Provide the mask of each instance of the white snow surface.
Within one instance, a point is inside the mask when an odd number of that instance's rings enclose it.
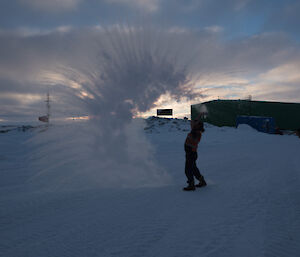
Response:
[[[135,120],[128,128],[128,161],[98,160],[91,131],[85,122],[52,125],[48,129],[39,127],[23,131],[13,130],[6,133],[0,133],[0,257],[82,257],[86,256],[113,257],[153,256],[174,257],[202,256],[219,257],[257,257],[264,256],[293,257],[300,256],[300,160],[299,156],[300,141],[296,136],[264,134],[244,125],[238,128],[216,127],[205,123],[205,131],[199,146],[197,164],[208,183],[207,187],[191,192],[181,191],[186,183],[184,168],[185,158],[183,144],[190,127],[189,121],[185,120],[151,118],[147,120]]]

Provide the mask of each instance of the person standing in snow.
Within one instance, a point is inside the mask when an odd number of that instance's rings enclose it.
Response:
[[[185,174],[188,180],[188,182],[187,180],[188,186],[183,188],[183,190],[188,191],[194,191],[196,187],[203,187],[207,185],[207,184],[204,178],[197,167],[196,162],[198,155],[197,156],[197,151],[198,145],[201,139],[202,133],[205,131],[203,126],[203,122],[201,121],[196,120],[191,122],[191,130],[188,134],[185,141],[184,147],[186,156],[185,169]],[[199,179],[199,183],[195,185],[194,178],[195,177],[198,181]]]

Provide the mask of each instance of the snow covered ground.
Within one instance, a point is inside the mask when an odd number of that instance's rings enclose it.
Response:
[[[300,160],[299,156],[300,140],[294,136],[271,135],[260,133],[247,126],[242,126],[237,129],[224,127],[220,128],[206,124],[206,129],[198,150],[198,165],[209,185],[194,192],[185,192],[181,190],[185,184],[183,143],[189,127],[189,120],[148,119],[147,122],[136,120],[132,128],[141,128],[143,141],[128,145],[136,148],[140,154],[135,161],[136,167],[144,167],[139,162],[147,152],[150,157],[145,159],[148,163],[144,171],[139,172],[124,164],[122,171],[111,171],[98,170],[105,175],[94,176],[99,163],[89,150],[90,138],[84,139],[77,134],[79,130],[84,131],[84,123],[76,123],[65,125],[54,125],[45,130],[41,127],[24,131],[15,130],[0,134],[0,257],[53,257],[116,256],[125,257],[142,256],[185,257],[192,256],[231,257],[257,257],[264,256],[293,257],[300,256]],[[67,177],[73,186],[59,182]],[[84,182],[85,187],[77,186],[78,180]],[[67,128],[71,133],[59,133]],[[97,179],[106,183],[95,182]],[[153,167],[153,172],[148,168]]]

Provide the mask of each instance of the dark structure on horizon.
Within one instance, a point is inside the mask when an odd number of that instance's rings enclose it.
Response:
[[[228,126],[235,127],[237,123],[237,119],[239,116],[264,117],[269,117],[274,119],[277,128],[283,130],[296,130],[300,128],[300,103],[269,102],[265,101],[237,100],[215,100],[193,105],[191,105],[191,120],[195,119],[200,113],[203,113],[202,117],[203,121],[210,123],[217,126]]]
[[[50,95],[48,90],[46,99],[45,103],[46,101],[47,114],[44,116],[42,116],[38,117],[38,119],[39,121],[49,123],[50,115]]]
[[[173,116],[173,109],[157,109],[157,116]]]

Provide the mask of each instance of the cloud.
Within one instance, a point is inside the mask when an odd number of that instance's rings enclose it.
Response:
[[[259,76],[259,80],[267,81],[268,82],[289,83],[299,83],[300,85],[300,75],[299,70],[300,64],[300,60],[283,64],[272,69],[264,73]]]
[[[280,64],[273,68],[269,69],[264,72],[252,77],[247,78],[239,77],[243,74],[237,74],[237,77],[233,77],[229,74],[214,74],[207,80],[200,81],[203,92],[205,101],[218,98],[225,99],[243,99],[250,95],[251,95],[253,100],[290,102],[299,102],[300,92],[300,74],[299,76],[300,58],[296,61],[290,59],[289,62]]]
[[[234,6],[234,10],[239,11],[240,11],[245,8],[246,8],[246,6],[252,1],[253,3],[253,0],[237,0],[239,1],[235,1]]]
[[[62,12],[71,11],[76,9],[85,1],[81,0],[50,0],[52,1],[46,0],[19,0],[21,4],[25,5],[40,11],[49,12]],[[124,5],[128,6],[132,8],[138,8],[147,12],[154,12],[158,10],[160,4],[160,0],[99,0],[95,2],[90,4],[97,6],[103,6],[104,3],[107,3],[111,5],[118,4]]]
[[[297,37],[299,30],[299,19],[298,15],[300,6],[297,0],[285,1],[274,0],[273,2],[262,0],[226,0],[222,1],[212,0],[102,0],[85,1],[81,0],[21,0],[15,1],[3,0],[0,4],[0,25],[4,28],[34,27],[38,30],[46,29],[50,29],[64,25],[76,26],[96,26],[100,22],[107,25],[117,23],[121,20],[129,22],[135,22],[139,19],[144,21],[145,20],[175,27],[185,27],[201,29],[206,28],[212,31],[220,32],[220,28],[227,34],[227,38],[235,38],[256,33],[261,33],[269,31],[284,31],[293,34]]]
[[[45,35],[53,33],[65,33],[70,31],[71,29],[72,31],[72,26],[66,26],[62,25],[51,29],[43,29],[35,27],[25,27],[23,26],[13,30],[6,30],[0,29],[0,34],[8,36],[7,35],[24,37],[39,36]]]
[[[208,32],[215,33],[219,33],[223,31],[224,29],[223,27],[216,25],[211,26],[205,27],[205,31],[206,29]]]
[[[112,26],[104,26],[81,29],[70,28],[64,29],[56,28],[44,31],[35,31],[28,33],[18,30],[14,32],[4,30],[0,34],[0,91],[3,95],[1,105],[4,106],[4,96],[25,94],[40,95],[43,99],[49,86],[55,103],[54,108],[56,115],[65,116],[97,114],[96,102],[92,104],[93,109],[86,108],[86,102],[98,101],[106,106],[113,102],[119,103],[109,112],[114,113],[121,112],[129,117],[136,112],[144,112],[155,106],[160,96],[168,93],[176,102],[181,100],[189,105],[191,99],[200,101],[199,95],[205,95],[206,99],[220,97],[243,97],[248,94],[261,95],[269,90],[270,78],[282,77],[286,81],[293,80],[288,84],[281,82],[287,91],[293,91],[296,84],[295,78],[300,56],[300,49],[284,33],[264,33],[236,40],[224,40],[223,33],[208,33],[205,29],[197,30],[181,27],[172,27],[165,30],[152,27],[130,26],[116,24]],[[21,102],[19,97],[15,97],[13,104],[23,106],[20,110],[30,108],[36,108],[36,102],[29,103]],[[4,110],[8,116],[12,105]],[[7,101],[12,101],[11,96]]]
[[[37,10],[49,12],[55,12],[70,11],[76,9],[82,0],[35,0],[19,0],[21,4],[23,4],[33,8]]]
[[[298,36],[300,31],[300,19],[299,15],[300,11],[300,2],[298,1],[289,1],[284,5],[277,8],[268,16],[264,25],[264,29],[275,31],[283,31],[288,32],[291,34],[293,34],[299,38]]]
[[[23,92],[28,90],[27,94],[44,91],[46,93],[46,85],[53,87],[52,93],[63,114],[69,107],[70,115],[75,112],[82,114],[88,113],[94,116],[99,115],[98,111],[108,107],[112,102],[116,103],[109,113],[119,113],[130,119],[134,110],[144,111],[150,108],[158,97],[168,91],[175,97],[182,95],[188,96],[194,94],[184,88],[192,83],[192,78],[189,73],[189,67],[188,59],[192,56],[193,48],[182,50],[186,48],[187,44],[182,44],[188,35],[184,35],[163,31],[121,26],[114,26],[103,29],[86,29],[69,31],[62,33],[56,31],[49,33],[28,33],[27,35],[14,33],[0,33],[1,42],[0,49],[0,78],[3,83],[9,83],[11,87],[4,86],[0,90],[7,93],[19,90]],[[16,102],[21,98],[15,97]],[[107,116],[105,112],[100,114]],[[20,105],[25,104],[20,101]],[[82,103],[83,99],[86,103]]]
[[[300,77],[299,72],[300,62],[299,58],[297,61],[291,60],[290,62],[281,64],[259,75],[255,81],[247,87],[247,90],[259,100],[264,100],[266,99],[276,101],[299,102],[300,90]]]
[[[33,94],[15,93],[3,93],[0,95],[0,99],[12,99],[16,101],[17,103],[24,104],[24,105],[34,103],[40,101],[42,101],[42,99],[41,95],[37,94]]]
[[[233,40],[225,44],[225,48],[221,50],[221,53],[225,54],[224,58],[220,59],[227,59],[233,67],[238,67],[237,70],[242,70],[246,72],[261,72],[272,67],[277,66],[278,63],[282,63],[290,59],[299,54],[299,48],[293,44],[293,43],[286,34],[282,33],[261,33],[248,37],[237,40]]]
[[[155,12],[159,9],[160,3],[161,0],[105,0],[106,2],[114,4],[114,3],[128,5],[131,7],[137,7],[144,10],[148,12]]]

